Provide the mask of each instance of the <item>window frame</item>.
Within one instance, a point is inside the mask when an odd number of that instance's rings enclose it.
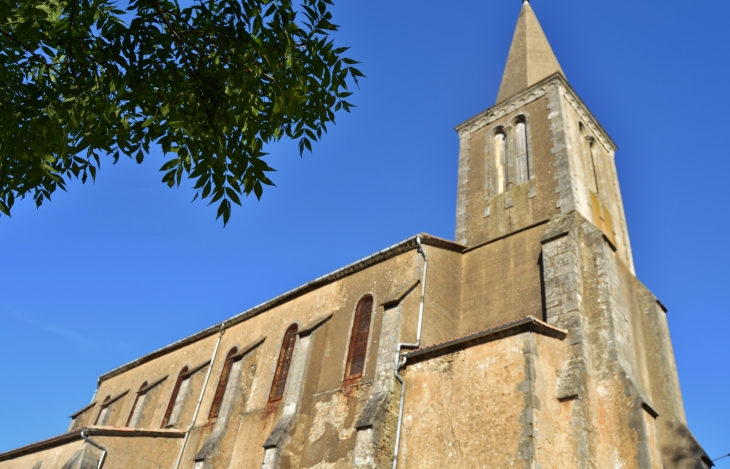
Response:
[[[190,378],[191,374],[190,370],[188,366],[184,366],[181,370],[175,383],[161,424],[160,428],[166,428],[168,425],[174,409],[175,404],[177,401],[179,394],[180,387],[181,387],[184,380]]]
[[[93,425],[97,426],[103,412],[112,404],[111,395],[108,395],[104,400],[101,405],[98,413]]]
[[[529,127],[527,117],[522,114],[515,118],[513,122],[514,129],[514,166],[515,170],[514,175],[516,184],[523,184],[533,179],[534,175],[531,161],[532,157],[529,134]],[[524,167],[520,169],[520,142],[521,138],[524,146]],[[520,136],[520,125],[522,127],[524,134]],[[523,168],[523,173],[519,170]]]
[[[147,380],[145,380],[137,392],[130,411],[128,418],[126,422],[125,427],[129,427],[137,406],[139,402],[141,397],[145,395],[149,389]]]
[[[509,166],[508,145],[507,130],[502,126],[498,126],[493,133],[492,137],[493,153],[492,157],[494,172],[494,195],[502,194],[508,190],[509,176]],[[500,159],[501,161],[501,179],[500,176]],[[501,137],[501,143],[497,140]]]
[[[214,397],[209,411],[208,420],[209,421],[216,419],[220,413],[230,377],[233,364],[236,360],[236,358],[240,359],[243,357],[235,357],[238,352],[238,347],[233,347],[227,354],[223,365]]]
[[[364,375],[367,356],[369,348],[370,336],[375,308],[375,299],[373,294],[369,293],[362,296],[358,301],[355,308],[353,320],[350,330],[350,335],[345,363],[344,381],[351,381],[359,379]],[[361,306],[365,304],[369,299],[370,305],[367,320],[367,330],[358,334],[356,332],[358,325],[362,325],[363,321],[359,321],[359,315],[361,311]],[[362,362],[360,371],[356,373],[351,372],[355,357],[362,357]],[[360,343],[360,351],[354,348]],[[359,337],[359,341],[355,342]]]
[[[299,327],[297,323],[293,323],[287,329],[284,334],[280,351],[272,381],[271,387],[268,400],[269,404],[281,401],[283,399],[296,344],[298,335]]]

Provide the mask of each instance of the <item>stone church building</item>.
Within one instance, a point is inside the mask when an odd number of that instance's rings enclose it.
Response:
[[[0,469],[208,469],[349,468],[704,469],[714,465],[688,430],[664,305],[636,278],[615,163],[616,145],[569,84],[527,0],[521,10],[496,104],[456,127],[460,142],[456,242],[420,234],[100,376],[94,402],[72,414],[68,432],[0,455]]]

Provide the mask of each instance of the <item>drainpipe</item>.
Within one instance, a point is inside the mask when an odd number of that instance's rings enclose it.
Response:
[[[102,451],[102,455],[98,463],[97,469],[101,469],[105,461],[107,453],[107,449],[84,434],[88,429],[84,428],[80,434],[81,438],[90,444]]]
[[[225,322],[222,322],[220,329],[220,333],[216,343],[204,382],[196,406],[190,425],[187,427],[181,449],[174,467],[175,469],[179,469],[185,448],[191,431],[196,421],[202,402],[217,354],[221,340],[225,330]]]
[[[409,348],[416,349],[420,347],[425,299],[426,285],[426,278],[428,266],[428,259],[421,241],[420,233],[416,238],[419,253],[423,256],[424,262],[421,284],[422,285],[419,312],[416,342],[412,344],[408,343],[399,343],[396,350],[395,361],[394,375],[401,385],[401,392],[398,415],[395,445],[392,468],[397,469],[402,422],[406,390],[406,384],[403,378],[399,373],[399,369],[406,364],[406,358],[400,355],[403,348]]]

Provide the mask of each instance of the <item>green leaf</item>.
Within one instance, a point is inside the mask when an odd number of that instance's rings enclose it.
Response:
[[[231,204],[227,199],[223,199],[219,205],[217,213],[216,220],[222,216],[223,220],[224,226],[227,225],[231,212]]]
[[[169,161],[163,165],[160,169],[160,171],[168,171],[178,166],[180,161],[178,157]]]
[[[313,151],[312,140],[319,140],[339,111],[350,111],[348,86],[364,74],[350,66],[359,63],[342,55],[349,50],[331,35],[337,28],[332,19],[331,0],[305,0],[300,8],[288,1],[248,0],[225,2],[187,2],[182,6],[168,0],[158,0],[167,15],[166,22],[149,3],[133,0],[123,11],[108,0],[85,2],[72,20],[70,3],[57,0],[0,1],[2,21],[21,42],[14,42],[0,36],[3,48],[0,61],[3,95],[14,97],[1,102],[4,132],[0,133],[0,198],[8,215],[16,199],[30,198],[39,206],[57,189],[66,190],[69,178],[95,179],[102,159],[109,156],[115,164],[123,153],[139,163],[159,149],[178,157],[162,162],[162,183],[173,187],[189,176],[197,196],[210,203],[225,202],[228,208],[219,214],[226,224],[231,214],[230,203],[240,204],[241,194],[262,196],[264,185],[274,185],[265,175],[274,169],[262,161],[266,144],[288,137],[298,142],[300,154]]]

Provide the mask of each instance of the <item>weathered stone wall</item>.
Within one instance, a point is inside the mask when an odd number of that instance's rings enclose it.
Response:
[[[518,467],[546,469],[620,467],[627,469],[698,468],[704,454],[686,426],[664,310],[654,297],[635,277],[603,232],[575,210],[528,229],[463,252],[426,246],[429,262],[422,346],[437,344],[529,316],[539,317],[568,332],[565,341],[531,331],[468,344],[459,349],[409,362],[403,370],[407,385],[400,467]],[[224,329],[198,416],[181,459],[181,469],[389,468],[392,462],[400,388],[393,377],[396,343],[415,341],[424,263],[422,257],[414,248]],[[109,412],[108,426],[124,426],[141,381],[155,383],[136,426],[159,427],[178,373],[184,365],[196,368],[177,428],[188,428],[208,369],[205,365],[219,336],[214,333],[103,381],[94,407],[80,414],[75,424],[88,425],[106,394],[118,398]],[[177,437],[109,436],[95,437],[109,448],[108,468],[172,468],[183,442],[179,431]],[[365,369],[361,378],[344,380],[347,351],[356,305],[365,293],[375,298]],[[42,460],[51,467],[74,469],[99,457],[96,450],[78,441],[0,462],[0,469],[31,467]],[[267,402],[284,332],[295,321],[299,330],[283,400],[273,403]],[[217,418],[208,417],[225,358],[233,346],[238,350]]]
[[[543,318],[543,306],[541,280],[541,249],[540,238],[546,226],[540,225],[466,252],[463,256],[460,335],[463,335],[529,316]]]
[[[44,468],[60,469],[78,452],[82,452],[85,448],[85,443],[82,441],[76,441],[66,445],[36,452],[10,460],[4,461],[0,461],[0,469],[6,469],[35,468],[39,463]]]
[[[104,465],[104,469],[128,469],[132,468],[171,469],[171,462],[174,463],[182,442],[181,438],[170,439],[164,438],[142,437],[98,436],[93,439],[108,449],[108,456]],[[94,448],[98,458],[100,454],[99,450]],[[119,458],[120,454],[124,454],[124,458]],[[96,469],[95,465],[88,469]]]
[[[553,135],[548,98],[549,90],[558,85],[545,83],[471,119],[457,128],[460,134],[459,185],[456,241],[469,246],[475,246],[525,228],[548,218],[557,212],[558,195],[556,189],[554,157],[552,139]],[[507,137],[507,152],[514,146],[514,131],[515,119],[521,116],[527,120],[528,148],[532,172],[530,181],[520,184],[509,183],[504,193],[498,194],[494,187],[494,136],[497,129],[502,129]],[[507,167],[508,176],[514,181],[514,167]]]
[[[399,468],[486,467],[561,467],[576,467],[571,463],[575,458],[575,433],[570,430],[570,419],[565,419],[568,409],[555,398],[558,366],[564,362],[568,348],[558,340],[531,331],[505,337],[496,337],[485,342],[468,342],[461,349],[436,351],[408,366],[406,374],[407,394]]]
[[[416,330],[412,323],[406,331],[400,331],[404,315],[410,323],[416,322],[420,297],[419,282],[422,271],[422,257],[413,249],[301,296],[224,330],[197,419],[182,459],[181,468],[238,467],[261,467],[265,462],[264,442],[276,436],[276,467],[313,467],[319,464],[351,464],[356,441],[355,421],[372,396],[377,363],[382,368],[376,381],[378,392],[392,393],[392,364],[396,343]],[[94,424],[104,398],[108,395],[114,399],[103,425],[123,428],[129,416],[141,382],[158,383],[150,392],[136,422],[136,427],[159,428],[180,370],[185,366],[199,370],[192,375],[190,385],[184,392],[185,403],[176,427],[185,430],[190,423],[208,370],[207,366],[219,335],[212,334],[104,380],[99,388],[94,406],[79,414],[72,424],[73,429]],[[458,291],[461,265],[459,253],[441,253],[439,249],[427,247],[433,266],[431,283],[435,285],[427,299],[434,325],[426,334],[433,340],[458,333]],[[375,300],[365,370],[362,377],[348,382],[343,381],[350,334],[356,304],[364,294],[371,294]],[[268,404],[268,397],[284,331],[294,321],[301,330],[283,402]],[[234,365],[219,416],[210,420],[208,416],[226,355],[234,347],[245,351],[243,358]],[[158,453],[170,467],[176,459],[180,444],[177,440],[175,450]],[[130,447],[110,456],[107,467],[135,452]],[[387,300],[394,304],[395,316],[383,324],[385,310],[380,304]],[[65,459],[73,444],[49,450],[57,460]],[[385,337],[387,348],[380,348],[380,337]],[[129,438],[128,444],[133,445],[142,439]],[[48,459],[46,452],[33,455]]]
[[[406,373],[407,390],[399,468],[438,469],[449,467],[510,467],[518,463],[518,450],[522,428],[519,422],[520,414],[525,406],[523,397],[516,385],[526,379],[521,339],[513,337],[500,341],[487,343],[409,366]]]
[[[463,257],[461,253],[443,250],[428,249],[429,263],[422,340],[424,344],[441,342],[460,335],[460,323],[462,316],[461,304],[462,288],[462,267]],[[421,293],[420,283],[406,301],[418,301]],[[417,270],[415,275],[420,275],[421,271]]]
[[[576,398],[558,399],[568,386],[577,384],[565,382],[566,378],[573,379],[578,376],[567,377],[565,372],[566,365],[571,363],[571,347],[564,341],[559,342],[554,339],[533,333],[528,342],[523,338],[524,350],[528,351],[528,345],[535,349],[531,357],[525,356],[534,362],[534,382],[524,388],[532,390],[537,407],[533,413],[526,406],[520,421],[526,434],[534,434],[534,463],[545,469],[552,468],[557,469],[580,468],[581,451],[580,410],[576,409],[577,403]],[[529,467],[530,460],[526,460],[525,467]]]
[[[576,210],[607,236],[617,249],[618,256],[633,274],[634,267],[625,214],[615,162],[616,147],[595,118],[572,89],[564,85],[560,90],[561,113],[563,117],[566,149],[574,200],[571,209]]]
[[[678,380],[671,349],[666,347],[670,341],[664,313],[654,296],[637,281],[615,247],[600,230],[576,211],[551,220],[543,236],[544,281],[548,321],[570,331],[566,342],[571,348],[570,360],[563,365],[558,384],[558,398],[571,406],[571,429],[577,436],[577,461],[580,467],[601,467],[601,461],[644,469],[667,467],[695,467],[705,456],[682,422],[683,416]]]
[[[173,438],[155,437],[130,434],[131,435],[92,435],[93,440],[107,449],[107,458],[104,465],[104,469],[127,469],[134,468],[157,469],[169,469],[173,463],[181,445],[182,439],[179,434]],[[36,452],[8,461],[0,461],[0,469],[26,468],[31,469],[96,469],[102,454],[101,450],[78,438],[67,443]]]

